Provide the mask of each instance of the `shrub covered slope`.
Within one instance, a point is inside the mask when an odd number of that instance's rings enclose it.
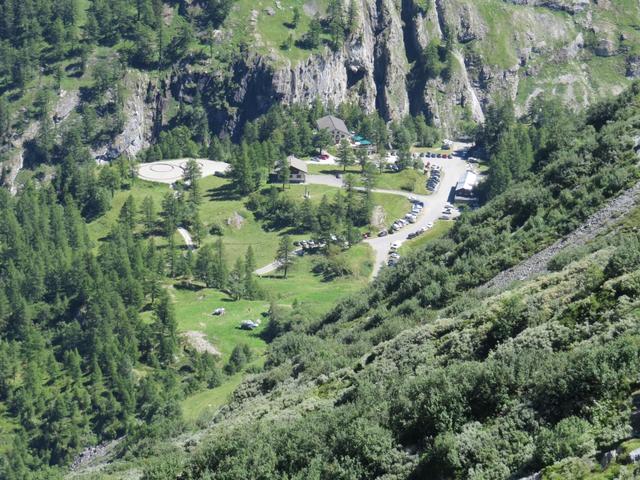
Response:
[[[551,263],[556,272],[500,292],[478,291],[475,287],[569,231],[611,197],[637,181],[637,158],[634,148],[640,125],[640,90],[636,85],[617,99],[594,107],[584,118],[552,125],[557,116],[533,119],[529,127],[507,124],[486,147],[493,152],[492,168],[499,168],[501,141],[512,129],[526,128],[534,146],[531,165],[519,172],[497,193],[479,210],[465,214],[448,235],[410,254],[394,269],[385,270],[371,287],[341,303],[319,322],[304,323],[303,318],[273,317],[271,329],[280,333],[271,346],[265,372],[244,383],[210,425],[208,439],[191,455],[178,451],[168,460],[150,464],[144,477],[239,479],[252,472],[252,478],[515,478],[543,469],[543,478],[586,478],[600,470],[591,459],[633,437],[635,427],[631,421],[640,364],[639,293],[640,258],[637,211],[587,246],[564,252]],[[633,478],[638,472],[621,461],[607,471]]]

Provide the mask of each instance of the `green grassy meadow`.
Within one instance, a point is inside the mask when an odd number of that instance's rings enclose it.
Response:
[[[206,338],[221,354],[220,365],[225,365],[235,345],[247,343],[254,355],[249,367],[260,368],[268,344],[261,336],[268,322],[267,314],[271,300],[285,308],[290,308],[295,301],[302,303],[309,316],[320,316],[344,296],[357,292],[367,284],[373,267],[373,252],[367,244],[359,244],[342,253],[353,272],[352,276],[326,281],[319,275],[312,272],[315,263],[320,257],[311,254],[297,258],[286,279],[278,272],[259,278],[258,283],[264,294],[262,299],[232,301],[224,292],[199,286],[184,280],[173,281],[167,286],[174,301],[179,333],[195,331],[204,333]],[[221,225],[223,232],[222,238],[228,265],[232,265],[236,258],[244,255],[249,244],[254,248],[257,266],[263,266],[273,261],[282,231],[266,231],[245,205],[246,199],[235,196],[230,188],[229,180],[212,176],[201,179],[202,201],[199,214],[207,232],[213,224]],[[160,215],[163,196],[171,191],[168,185],[137,180],[130,190],[117,191],[112,200],[112,208],[103,216],[89,224],[89,235],[97,247],[118,220],[119,211],[129,195],[133,196],[136,206],[140,207],[144,198],[149,195],[154,201],[156,213]],[[182,406],[187,420],[196,420],[202,413],[223,404],[245,375],[241,373],[228,377],[219,387],[199,392],[185,399]],[[284,190],[286,194],[297,200],[302,200],[306,191],[314,203],[319,203],[325,193],[330,199],[339,189],[335,187],[316,185],[290,185]],[[390,221],[405,214],[409,203],[403,196],[374,193],[374,203],[382,205]],[[261,326],[253,331],[240,330],[239,326],[242,320],[261,320]],[[236,214],[242,216],[244,220],[239,228],[227,224],[227,219]],[[222,316],[212,316],[213,309],[224,306],[226,314]],[[153,239],[160,248],[166,245],[166,239],[160,236]],[[202,243],[213,243],[219,237],[207,234]],[[177,245],[183,244],[182,237],[176,233],[175,238]],[[151,312],[146,312],[143,317],[150,321]],[[304,238],[308,235],[293,235],[294,239]]]
[[[171,292],[175,300],[175,308],[180,332],[200,331],[205,333],[207,338],[221,353],[221,363],[226,362],[235,345],[244,343],[250,347],[254,355],[250,366],[257,367],[262,365],[267,343],[261,336],[268,322],[267,314],[271,298],[282,307],[291,307],[294,301],[301,303],[310,316],[321,315],[342,298],[358,291],[366,285],[372,269],[373,255],[369,245],[361,244],[352,248],[348,253],[348,260],[355,272],[354,276],[338,279],[328,282],[312,272],[313,265],[317,257],[313,256],[298,257],[286,280],[278,273],[259,279],[259,284],[265,293],[265,299],[253,301],[246,300],[232,301],[223,293],[212,289],[189,290],[172,287]],[[184,399],[182,405],[185,418],[192,422],[206,412],[214,410],[225,402],[245,376],[240,373],[229,377],[218,387],[204,390]],[[252,331],[241,330],[238,325],[244,320],[262,319],[260,327]],[[213,309],[223,306],[226,310],[225,316],[212,316]]]

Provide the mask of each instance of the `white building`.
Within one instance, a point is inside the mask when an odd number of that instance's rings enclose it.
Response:
[[[479,179],[477,174],[471,170],[467,170],[463,176],[459,180],[456,185],[455,190],[455,201],[469,201],[475,199],[474,191],[478,184]]]

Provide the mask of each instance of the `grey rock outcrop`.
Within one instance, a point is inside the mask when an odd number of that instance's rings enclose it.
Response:
[[[626,73],[627,77],[632,78],[640,78],[640,56],[636,55],[627,58]]]
[[[601,95],[619,92],[625,85],[624,75],[612,80],[596,78],[585,63],[593,52],[606,58],[623,52],[617,39],[624,37],[622,44],[638,41],[634,33],[609,28],[603,12],[611,7],[586,0],[496,0],[489,18],[486,7],[470,0],[355,0],[358,4],[357,28],[341,48],[333,49],[326,45],[320,51],[294,63],[272,47],[267,55],[251,50],[233,67],[232,83],[224,83],[215,77],[223,77],[230,72],[189,73],[179,70],[171,79],[171,90],[176,98],[188,99],[194,95],[193,84],[202,93],[202,87],[217,91],[230,91],[225,108],[212,113],[215,131],[237,134],[244,123],[267,111],[273,104],[309,104],[318,99],[328,106],[346,102],[358,103],[366,112],[378,111],[386,120],[396,120],[406,115],[423,113],[450,136],[459,135],[463,119],[482,122],[486,106],[499,96],[508,95],[516,102],[516,111],[522,114],[533,97],[546,92],[561,96],[565,102],[581,107]],[[434,42],[443,47],[449,38],[453,42],[455,57],[446,77],[426,78],[422,68],[425,47]],[[634,57],[628,57],[626,76],[632,78],[640,76],[640,61]],[[258,30],[254,28],[254,32],[263,47]],[[552,10],[570,13],[561,16]]]

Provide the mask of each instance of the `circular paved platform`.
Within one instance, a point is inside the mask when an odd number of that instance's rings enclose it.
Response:
[[[182,178],[184,174],[184,169],[178,165],[172,165],[167,163],[163,163],[155,162],[157,163],[145,164],[140,165],[138,169],[138,176],[142,179],[157,182],[168,183],[172,183]]]
[[[167,183],[171,184],[183,178],[184,172],[188,159],[177,159],[175,160],[166,160],[155,162],[139,164],[138,169],[138,176],[140,179],[154,182]],[[197,159],[203,177],[213,175],[218,172],[226,172],[230,166],[227,163],[214,161],[206,159]]]

